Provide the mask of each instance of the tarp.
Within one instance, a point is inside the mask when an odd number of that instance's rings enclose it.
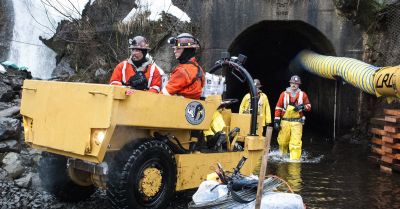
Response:
[[[16,70],[28,70],[28,67],[24,66],[19,66],[14,63],[10,61],[3,61],[5,62],[0,63],[4,66],[8,68],[10,68]]]

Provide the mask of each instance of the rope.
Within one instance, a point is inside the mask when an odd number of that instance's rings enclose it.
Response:
[[[271,177],[276,178],[280,180],[285,183],[285,184],[291,193],[295,193],[294,192],[290,186],[288,182],[281,178],[275,175],[268,175],[268,177]]]

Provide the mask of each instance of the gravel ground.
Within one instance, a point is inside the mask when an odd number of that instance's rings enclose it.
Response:
[[[75,203],[67,203],[59,201],[48,193],[43,191],[36,191],[31,189],[21,188],[15,185],[14,181],[0,180],[0,209],[20,209],[30,208],[53,209],[86,209],[90,208],[103,209],[108,209],[112,207],[108,202],[106,196],[105,190],[97,190],[88,200]],[[182,209],[186,207],[191,198],[192,192],[178,193],[173,201],[171,201],[171,205],[167,209]]]

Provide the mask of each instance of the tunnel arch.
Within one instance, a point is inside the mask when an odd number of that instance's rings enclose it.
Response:
[[[297,74],[302,78],[303,85],[300,88],[308,94],[312,105],[312,113],[306,114],[307,118],[305,128],[308,133],[312,132],[327,137],[333,137],[334,133],[335,107],[336,95],[335,91],[336,87],[335,81],[325,79],[309,73],[303,70],[291,62],[298,52],[304,49],[309,49],[321,54],[328,55],[336,55],[333,45],[318,29],[302,21],[261,21],[247,28],[235,38],[228,49],[231,55],[235,56],[239,54],[245,54],[248,58],[244,66],[249,71],[253,78],[259,78],[263,86],[262,89],[268,96],[272,115],[277,101],[281,92],[288,86],[288,81],[292,75]],[[240,99],[248,92],[239,81],[229,74],[227,76],[227,97]],[[237,110],[238,106],[233,109]]]

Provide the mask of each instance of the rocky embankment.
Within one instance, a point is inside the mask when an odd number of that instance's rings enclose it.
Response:
[[[30,148],[23,143],[23,132],[22,119],[19,112],[21,91],[23,80],[31,78],[30,72],[11,69],[5,69],[1,66],[0,77],[0,209],[19,208],[110,208],[105,197],[105,192],[100,190],[95,193],[91,198],[86,201],[78,203],[64,203],[60,202],[41,188],[40,181],[37,170],[38,163],[41,155],[40,151]]]

